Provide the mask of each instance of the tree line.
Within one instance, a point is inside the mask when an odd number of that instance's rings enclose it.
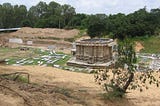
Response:
[[[160,27],[160,8],[154,9],[149,10],[151,11],[147,11],[145,7],[127,15],[120,13],[114,15],[98,14],[92,15],[76,13],[75,8],[70,5],[66,4],[62,5],[54,1],[53,1],[48,4],[45,2],[40,1],[37,5],[33,6],[32,6],[28,11],[26,6],[24,5],[13,5],[9,3],[0,4],[0,28],[26,27],[45,28],[64,28],[68,29],[75,28],[84,29],[88,29],[88,34],[92,37],[101,37],[107,35],[109,35],[114,38],[123,38],[127,36],[131,37],[140,36],[150,36],[159,33]]]

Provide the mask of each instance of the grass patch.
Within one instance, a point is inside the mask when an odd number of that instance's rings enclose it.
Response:
[[[64,59],[61,59],[54,63],[61,66],[64,66],[66,63],[71,57],[67,55],[66,56]]]
[[[3,59],[6,59],[6,64],[9,65],[36,65],[53,66],[53,64],[60,65],[60,66],[64,66],[68,60],[69,60],[71,56],[66,54],[62,52],[60,52],[52,53],[52,52],[48,50],[34,49],[30,49],[27,51],[21,51],[18,49],[14,49],[16,50],[12,52],[8,50],[10,49],[8,48],[0,48],[1,51],[7,51],[6,53],[2,52],[4,53],[0,52],[1,55],[2,54],[7,56]],[[5,57],[3,56],[2,56],[0,55],[0,57]]]
[[[78,34],[79,35],[77,35],[72,38],[64,38],[64,41],[73,42],[77,39],[83,36],[84,34],[85,36],[86,30],[87,29],[82,29],[84,30],[80,30]]]
[[[28,83],[28,79],[24,76],[19,76],[17,79],[17,81],[23,82],[24,83]]]
[[[111,91],[113,92],[104,93],[103,95],[104,99],[109,100],[118,100],[122,99],[122,95],[124,95],[124,93],[117,91]]]
[[[29,80],[26,76],[13,74],[13,75],[0,76],[2,78],[6,79],[20,82],[24,83],[28,83],[29,81],[27,80]]]
[[[151,53],[160,53],[160,37],[149,37],[149,38],[142,41],[141,42],[144,47],[144,49],[140,52]]]
[[[0,47],[0,58],[3,59],[19,59],[23,58],[34,57],[38,55],[38,54],[33,51],[36,49],[28,48],[30,49],[26,51],[22,51],[18,48],[4,48]]]
[[[144,49],[139,52],[143,53],[160,53],[160,45],[159,47],[160,43],[160,37],[156,36],[146,37],[148,36],[144,37],[137,37],[129,39],[132,41],[137,41],[141,43],[144,47]]]
[[[65,55],[65,53],[59,51],[57,52],[55,53],[57,54],[61,54]]]
[[[56,87],[54,90],[55,93],[59,93],[64,95],[70,98],[71,98],[73,97],[69,94],[71,94],[71,90],[66,88],[64,88]]]
[[[64,41],[73,42],[75,41],[75,37],[71,38],[64,38]]]
[[[4,53],[16,51],[18,49],[14,48],[6,48],[0,47],[0,53]]]
[[[61,38],[53,37],[46,37],[40,36],[36,38],[41,39],[46,39],[57,40],[61,40]]]

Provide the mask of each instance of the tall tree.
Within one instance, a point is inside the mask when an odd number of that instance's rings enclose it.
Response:
[[[88,32],[87,30],[88,35],[92,38],[97,37],[103,37],[101,36],[105,35],[106,31],[106,24],[104,20],[104,18],[98,17],[96,15],[92,15],[94,16],[91,16],[88,23],[89,23],[88,26]]]
[[[63,5],[62,6],[62,10],[61,15],[62,15],[64,20],[64,24],[65,26],[68,25],[69,22],[72,17],[76,14],[75,9],[75,8],[70,5],[65,4]]]
[[[147,89],[148,84],[153,84],[157,86],[158,88],[160,82],[155,76],[155,72],[150,70],[138,72],[135,64],[137,59],[136,60],[136,55],[133,46],[133,44],[129,41],[125,39],[125,40],[119,43],[118,48],[118,57],[116,62],[108,67],[107,68],[106,70],[98,70],[97,74],[95,76],[96,80],[99,84],[103,85],[104,89],[107,93],[108,96],[117,97],[124,97],[122,96],[126,93],[127,89],[138,89],[141,91],[143,91],[143,89]]]
[[[14,20],[13,19],[14,15],[13,6],[9,3],[4,3],[2,6],[3,10],[2,17],[3,24],[3,28],[7,28],[14,27],[12,23]]]
[[[22,5],[18,6],[19,5],[15,5],[14,8],[14,18],[13,16],[14,19],[13,24],[14,22],[14,27],[21,27],[22,21],[26,19],[27,17],[27,10],[26,6]]]

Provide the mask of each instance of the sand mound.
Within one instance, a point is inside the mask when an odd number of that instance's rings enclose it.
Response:
[[[135,50],[136,52],[140,52],[140,50],[144,49],[143,45],[139,42],[135,42],[136,46],[135,44]]]
[[[77,35],[78,35],[79,31],[80,30],[75,29],[69,30],[62,29],[50,28],[36,28],[24,27],[19,30],[11,34],[12,35],[20,37],[48,37],[63,38],[72,38]]]

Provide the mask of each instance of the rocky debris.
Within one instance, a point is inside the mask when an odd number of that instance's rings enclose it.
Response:
[[[13,43],[22,44],[23,42],[23,40],[19,38],[10,38],[9,41],[9,43]]]
[[[40,55],[41,56],[37,57],[29,58],[31,57],[22,59],[18,60],[20,59],[17,60],[5,59],[5,61],[8,65],[10,61],[14,61],[9,64],[11,64],[15,66],[24,65],[37,65],[41,66],[44,65],[42,66],[47,65],[51,65],[51,66],[55,64],[56,65],[55,63],[60,60],[63,59],[64,59],[68,56],[65,54],[59,54],[54,51],[53,50],[49,52],[48,50],[47,52],[43,50],[40,51]],[[25,50],[29,48],[22,47],[24,48],[20,48],[20,49]]]
[[[160,59],[153,59],[151,63],[150,64],[149,68],[155,70],[160,70]]]
[[[5,62],[5,59],[3,59],[1,60],[0,58],[0,64],[5,64],[6,60]]]
[[[155,70],[160,70],[160,54],[156,54],[142,53],[137,53],[137,57],[141,59],[140,60],[138,64],[138,68],[139,66],[138,70],[142,71],[142,70],[146,71],[144,70],[150,70],[148,69]]]

